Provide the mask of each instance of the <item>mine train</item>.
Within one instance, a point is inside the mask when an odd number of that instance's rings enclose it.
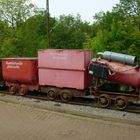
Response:
[[[140,68],[136,60],[136,57],[124,54],[116,53],[107,51],[98,53],[96,58],[92,58],[93,55],[91,50],[75,50],[53,49],[47,49],[45,50],[38,50],[38,58],[4,58],[0,59],[0,69],[1,67],[0,77],[1,85],[5,86],[9,90],[9,94],[25,95],[30,91],[38,91],[47,95],[48,99],[55,100],[59,97],[63,101],[68,101],[75,97],[79,97],[89,95],[93,95],[99,106],[104,108],[113,105],[118,109],[122,110],[126,108],[130,102],[139,101],[140,95]]]

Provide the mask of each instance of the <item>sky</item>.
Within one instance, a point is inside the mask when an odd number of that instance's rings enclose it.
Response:
[[[94,21],[93,20],[93,16],[97,13],[101,11],[107,12],[105,11],[111,11],[112,7],[119,3],[119,0],[49,0],[49,3],[50,13],[52,17],[58,17],[63,14],[67,15],[71,14],[75,15],[80,14],[82,19],[82,20],[90,22]],[[46,0],[30,0],[33,2],[37,5],[37,7],[41,8],[45,8],[46,4]]]

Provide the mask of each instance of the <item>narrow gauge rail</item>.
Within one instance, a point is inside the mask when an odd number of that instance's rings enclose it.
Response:
[[[98,108],[96,107],[100,108],[98,104],[97,103],[94,98],[80,97],[76,97],[78,98],[73,98],[73,100],[68,101],[70,102],[65,102],[59,99],[59,97],[56,101],[55,99],[56,105],[57,103],[66,104],[76,105],[83,106],[89,106],[95,108],[95,107]],[[27,98],[36,99],[39,101],[50,101],[46,95],[40,93],[39,95],[37,92],[29,92],[29,93],[23,96],[23,97]],[[129,104],[127,108],[125,110],[121,110],[123,111],[133,113],[140,114],[140,104],[132,103],[130,104]],[[1,96],[8,95],[10,94],[8,92],[4,90],[0,90]],[[111,106],[106,109],[116,110],[116,108],[112,106]],[[18,95],[11,95],[14,96],[20,96]]]
[[[95,100],[95,99],[80,97],[76,97],[78,98],[75,98],[72,100],[68,102],[64,102],[64,101],[58,99],[54,101],[57,103],[62,103],[74,105],[89,106],[94,108],[96,107],[100,108],[102,107],[99,107],[99,106]],[[124,111],[132,113],[140,114],[140,104],[136,104],[130,103],[132,104],[129,104],[127,108],[124,110],[119,110],[120,111]],[[48,96],[42,95],[44,94],[40,95],[34,94],[35,95],[31,94],[27,94],[29,95],[25,95],[24,97],[36,99],[39,100],[48,101],[50,100],[46,97]],[[102,108],[104,109],[118,110],[115,108],[116,107],[111,106],[107,108]]]

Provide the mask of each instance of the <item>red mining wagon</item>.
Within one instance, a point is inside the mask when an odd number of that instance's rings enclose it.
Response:
[[[39,83],[42,87],[41,86],[41,90],[48,93],[48,97],[51,99],[55,99],[58,95],[60,95],[62,100],[68,100],[72,97],[75,96],[79,96],[83,95],[83,94],[82,90],[86,89],[91,83],[91,77],[88,73],[88,65],[92,57],[92,51],[88,50],[72,50],[54,49],[50,49],[46,50],[40,50],[38,53],[39,76]],[[50,86],[49,87],[49,88],[46,87]]]
[[[37,58],[5,58],[3,59],[2,60],[2,70],[3,78],[6,83],[6,84],[9,88],[9,91],[12,93],[17,93],[17,92],[21,95],[22,95],[28,92],[28,90],[37,90],[38,88],[38,73],[37,62],[38,64]]]
[[[0,58],[0,86],[3,86],[4,84],[2,74],[2,62]]]

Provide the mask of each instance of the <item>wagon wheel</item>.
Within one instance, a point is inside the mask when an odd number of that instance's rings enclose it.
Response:
[[[128,107],[128,102],[126,97],[122,96],[118,96],[115,100],[115,106],[117,109],[122,110],[126,109],[127,105]]]
[[[60,97],[62,101],[67,102],[71,100],[72,98],[72,96],[70,92],[66,90],[65,90],[61,92]]]
[[[19,92],[19,95],[23,96],[24,95],[28,93],[28,87],[25,85],[21,85]]]
[[[57,94],[55,90],[52,89],[48,91],[47,96],[49,100],[55,100],[57,98]]]
[[[99,96],[98,101],[98,105],[101,107],[105,108],[109,106],[111,102],[111,99],[109,95],[103,94]]]
[[[10,86],[9,87],[9,94],[13,95],[16,94],[17,90],[17,87],[14,85]]]

